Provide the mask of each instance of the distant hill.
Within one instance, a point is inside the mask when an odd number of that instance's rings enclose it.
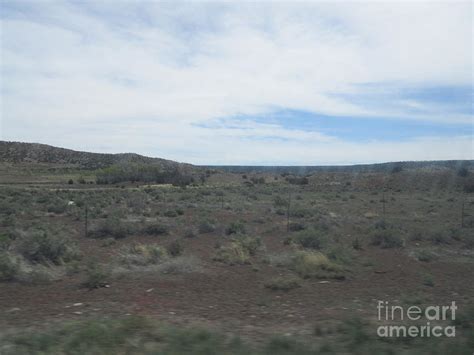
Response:
[[[178,168],[182,170],[199,170],[210,169],[216,171],[232,173],[263,173],[307,175],[319,172],[334,172],[355,173],[378,172],[394,172],[402,170],[424,169],[428,170],[451,169],[455,170],[464,167],[470,170],[474,169],[474,160],[419,161],[397,162],[343,166],[216,166],[212,165],[204,166],[196,166],[164,159],[148,157],[132,153],[109,154],[85,152],[51,146],[46,144],[0,141],[0,163],[36,163],[60,165],[79,169],[94,170],[109,167],[113,165],[130,163],[158,165],[165,170]]]
[[[319,172],[335,172],[354,173],[395,172],[405,170],[412,170],[419,169],[430,170],[449,169],[456,170],[462,167],[470,170],[474,169],[474,160],[446,160],[444,161],[419,161],[393,162],[373,164],[367,164],[340,166],[335,165],[333,166],[236,166],[215,166],[211,165],[202,167],[209,169],[214,169],[224,171],[230,173],[271,173],[284,174],[307,175]]]
[[[65,165],[70,167],[89,170],[93,170],[107,167],[118,164],[134,163],[158,165],[165,169],[182,168],[192,169],[193,165],[180,163],[174,161],[157,158],[148,157],[132,153],[110,154],[84,152],[61,148],[43,144],[0,141],[0,162],[7,163],[39,163],[59,165]]]

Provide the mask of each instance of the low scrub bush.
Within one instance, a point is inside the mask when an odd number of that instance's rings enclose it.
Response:
[[[424,239],[424,233],[421,229],[417,229],[411,232],[410,237],[409,237],[411,241],[415,241],[415,242],[419,241],[423,241]]]
[[[199,259],[194,256],[180,256],[167,260],[159,265],[159,269],[162,273],[171,274],[181,274],[186,273],[199,272],[201,268],[200,264]]]
[[[242,236],[235,241],[243,247],[251,256],[255,255],[258,249],[262,246],[262,242],[260,237],[259,237]]]
[[[132,231],[131,228],[127,225],[120,219],[116,217],[109,217],[104,220],[100,222],[98,226],[91,230],[88,235],[93,238],[103,238],[112,237],[116,239],[121,239],[126,237],[133,232]]]
[[[377,230],[372,234],[371,239],[371,244],[376,246],[380,246],[382,248],[400,248],[404,246],[404,241],[402,237],[394,231],[390,229],[380,229],[382,230]]]
[[[299,207],[295,207],[290,210],[290,215],[291,217],[300,218],[310,217],[313,216],[313,211],[311,210]]]
[[[16,213],[16,209],[12,206],[12,204],[6,201],[1,201],[0,204],[0,214],[2,214],[8,216],[13,215]]]
[[[193,229],[187,229],[184,233],[184,238],[190,238],[188,239],[196,238],[197,236],[197,234],[195,230]]]
[[[436,231],[432,233],[429,238],[432,244],[436,245],[449,244],[450,244],[451,240],[449,239],[451,239],[447,232],[443,231]]]
[[[291,222],[289,225],[289,230],[293,232],[302,231],[302,230],[306,229],[306,227],[303,223],[297,222]]]
[[[339,264],[349,264],[353,261],[354,255],[353,251],[351,249],[340,244],[336,244],[329,246],[325,251],[325,253],[329,259]]]
[[[281,216],[286,215],[287,211],[286,210],[282,208],[279,208],[275,210],[275,212],[276,214]]]
[[[344,279],[345,277],[343,268],[338,264],[332,261],[325,255],[319,252],[299,251],[295,253],[293,260],[293,268],[302,278],[327,278]]]
[[[0,281],[10,281],[15,280],[20,270],[20,266],[18,258],[7,252],[0,252]]]
[[[428,250],[424,249],[419,249],[421,250],[416,250],[414,254],[417,260],[424,262],[430,262],[436,259],[436,255],[432,252]]]
[[[168,225],[157,223],[152,223],[154,224],[149,224],[145,226],[143,230],[144,234],[151,235],[164,235],[169,234],[170,229]]]
[[[307,177],[289,176],[291,177],[286,177],[286,179],[290,184],[299,185],[305,185],[309,184],[309,180]]]
[[[208,220],[204,220],[206,221],[202,221],[199,225],[199,227],[198,229],[200,234],[210,233],[214,232],[216,229],[216,227],[214,223]]]
[[[166,249],[169,255],[173,257],[176,257],[182,254],[184,250],[184,246],[182,242],[178,240],[175,240],[168,245]]]
[[[357,237],[355,237],[352,241],[352,248],[355,250],[362,250],[363,248],[363,246],[361,240]]]
[[[277,290],[288,291],[296,288],[301,287],[301,280],[297,277],[292,276],[289,276],[285,277],[280,277],[272,278],[272,279],[265,282],[264,286],[272,290]]]
[[[362,319],[358,317],[354,317],[348,319],[343,322],[340,327],[340,331],[342,334],[342,338],[347,342],[351,349],[357,348],[367,343],[371,340],[371,336],[368,327],[368,323]],[[372,353],[374,354],[378,352],[373,349],[367,353]]]
[[[227,235],[236,234],[244,234],[246,233],[246,229],[244,223],[242,222],[233,222],[226,228],[225,232]]]
[[[29,261],[35,263],[52,263],[58,265],[80,258],[79,248],[68,238],[61,236],[50,234],[44,231],[36,231],[27,233],[19,245],[18,248],[19,253],[25,257]]]
[[[271,254],[267,254],[265,257],[264,262],[272,266],[281,267],[291,267],[293,263],[294,253],[292,252],[282,252],[284,253]]]
[[[465,309],[460,312],[457,312],[454,320],[452,320],[453,325],[457,326],[464,329],[473,329],[474,331],[474,303],[463,308]]]
[[[100,245],[105,248],[106,247],[112,246],[112,245],[116,244],[116,239],[112,238],[107,238],[103,239]]]
[[[127,266],[142,266],[155,265],[161,263],[169,258],[167,250],[161,246],[154,244],[133,244],[135,245],[123,247],[119,253],[119,262]]]
[[[57,202],[53,203],[47,207],[47,211],[51,213],[58,214],[62,214],[66,212],[67,210],[67,203],[64,201],[55,201]]]
[[[279,195],[277,195],[274,199],[273,203],[276,208],[285,207],[288,205],[288,199],[286,199],[282,197]]]
[[[378,230],[381,229],[381,230],[385,230],[393,227],[387,222],[383,219],[380,220],[376,221],[374,224],[374,228]]]
[[[230,265],[239,264],[248,264],[250,261],[250,254],[249,250],[237,241],[232,241],[229,245],[223,246],[219,246],[213,258],[213,260],[225,263]]]
[[[37,264],[32,267],[25,267],[17,278],[21,281],[26,282],[34,284],[47,284],[55,280],[59,280],[64,274],[64,271],[58,268]]]
[[[9,250],[12,243],[12,239],[11,235],[1,234],[0,235],[0,251],[5,251]]]
[[[105,287],[108,283],[110,276],[110,272],[103,267],[99,263],[93,262],[87,266],[86,273],[86,278],[84,282],[83,281],[83,286],[92,289],[96,288]]]
[[[315,229],[310,229],[299,232],[291,237],[291,241],[299,245],[304,248],[313,249],[319,250],[324,248],[328,243],[328,238],[325,233]]]
[[[433,276],[430,274],[427,274],[423,275],[423,285],[431,287],[435,286],[435,284]]]
[[[177,211],[175,210],[168,210],[163,213],[163,214],[165,217],[174,218],[172,217],[177,217],[178,215]]]

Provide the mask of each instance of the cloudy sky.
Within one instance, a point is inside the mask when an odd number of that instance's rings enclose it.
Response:
[[[0,139],[43,143],[80,150],[103,152],[131,152],[198,164],[310,165],[363,163],[404,160],[474,159],[472,93],[472,25],[473,11],[471,2],[436,2],[400,1],[275,3],[269,1],[253,3],[222,2],[92,1],[0,1],[1,37],[1,102]]]

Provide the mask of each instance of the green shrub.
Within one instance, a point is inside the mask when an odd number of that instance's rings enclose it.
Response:
[[[119,261],[127,266],[142,266],[155,265],[163,262],[168,259],[168,253],[166,249],[156,244],[135,244],[130,246],[126,246],[121,249],[119,253]]]
[[[253,256],[254,255],[255,255],[258,249],[262,246],[262,242],[260,237],[243,236],[237,239],[236,238],[236,242],[241,245],[244,249],[248,251],[249,255]]]
[[[244,234],[246,233],[246,229],[244,223],[242,222],[233,222],[226,228],[225,232],[227,235],[236,234]]]
[[[429,238],[432,243],[433,244],[437,245],[448,244],[451,242],[449,237],[445,231],[436,231],[432,233]]]
[[[290,177],[287,177],[286,179],[290,184],[299,185],[305,185],[309,184],[309,179],[306,177],[299,177],[294,176]]]
[[[143,232],[148,235],[164,235],[168,234],[170,230],[169,226],[162,224],[156,223],[152,223],[154,224],[150,224],[144,227]]]
[[[106,238],[102,240],[101,247],[108,247],[113,245],[116,244],[116,239],[114,238]]]
[[[206,221],[201,222],[199,225],[199,233],[203,234],[206,233],[211,233],[215,231],[216,227],[211,221],[206,220]]]
[[[352,242],[352,248],[355,250],[362,250],[363,248],[362,243],[358,237],[355,237]]]
[[[428,262],[433,261],[436,257],[436,255],[428,250],[422,249],[415,251],[415,256],[417,260],[424,262]]]
[[[375,229],[380,229],[384,230],[392,227],[391,226],[391,225],[383,219],[376,221],[374,225]]]
[[[318,230],[313,229],[310,229],[299,232],[292,237],[292,241],[297,244],[304,248],[315,249],[319,250],[325,247],[328,243],[328,239],[327,235],[322,232]]]
[[[12,242],[12,238],[9,236],[5,234],[0,234],[0,251],[7,251],[10,247]]]
[[[16,219],[14,215],[12,214],[6,216],[0,220],[0,226],[5,227],[11,227],[15,226],[16,222]]]
[[[289,225],[289,230],[293,232],[301,231],[305,229],[307,229],[306,228],[305,224],[298,222],[291,222]]]
[[[195,230],[193,229],[187,229],[184,233],[184,238],[190,238],[188,239],[196,238],[197,236],[197,234]]]
[[[16,212],[15,208],[8,202],[6,201],[0,201],[0,214],[3,214],[8,216],[10,215],[14,215]]]
[[[411,241],[423,241],[424,239],[424,232],[420,229],[416,229],[411,233],[410,238]]]
[[[457,312],[456,311],[456,316],[454,320],[452,322],[454,325],[464,329],[474,329],[474,304],[471,304],[470,306],[464,307]]]
[[[371,240],[371,244],[376,246],[380,246],[382,248],[400,248],[404,246],[404,240],[397,234],[393,230],[389,229],[384,229],[380,230],[376,230],[372,235]]]
[[[360,318],[356,317],[347,320],[343,323],[341,327],[341,331],[345,340],[349,343],[349,345],[352,349],[360,346],[370,341],[371,337],[367,329],[367,323]],[[374,354],[377,352],[369,352]]]
[[[220,246],[217,250],[213,258],[213,260],[225,263],[230,265],[239,264],[245,264],[249,263],[250,255],[249,251],[245,248],[240,243],[233,241],[229,245],[225,246]]]
[[[12,255],[6,252],[0,252],[0,281],[10,281],[15,279],[20,270],[20,265],[17,259]]]
[[[327,256],[319,252],[299,251],[294,255],[293,262],[293,268],[302,278],[327,278],[344,279],[345,277],[343,268],[339,265],[329,260]]]
[[[339,264],[350,264],[354,258],[353,251],[347,247],[343,245],[339,244],[329,246],[330,247],[326,248],[325,253],[329,259]]]
[[[170,274],[176,274],[191,273],[199,271],[201,269],[200,262],[198,258],[192,255],[188,256],[179,256],[165,261],[159,265],[159,271],[163,273]]]
[[[177,217],[178,215],[177,211],[175,210],[169,210],[165,211],[163,215],[166,217],[171,217],[169,218]]]
[[[166,249],[167,249],[168,254],[172,256],[172,257],[176,257],[182,254],[184,249],[184,247],[182,243],[178,240],[175,240],[168,245]]]
[[[286,207],[288,204],[288,200],[278,195],[274,198],[274,205],[276,208],[281,207]]]
[[[433,276],[429,274],[427,274],[423,276],[423,285],[427,286],[432,287],[435,285]]]
[[[290,211],[290,216],[293,217],[298,218],[302,218],[309,217],[313,215],[313,211],[312,211],[308,209],[301,208],[295,207],[297,208],[292,208]]]
[[[58,214],[62,214],[66,212],[67,210],[67,203],[66,203],[62,201],[56,201],[56,202],[52,204],[47,207],[47,211],[51,213]]]
[[[273,290],[277,290],[288,291],[296,288],[301,287],[301,280],[297,277],[292,276],[289,276],[285,277],[279,277],[273,278],[268,281],[264,284],[265,287]]]
[[[99,264],[95,262],[88,264],[86,271],[86,279],[83,283],[83,286],[92,289],[96,288],[105,287],[108,283],[110,276],[110,272],[103,267]]]
[[[36,231],[27,234],[21,242],[18,248],[19,252],[28,260],[34,263],[52,263],[58,265],[70,261],[78,259],[80,257],[79,250],[75,244],[69,239],[65,237],[49,234],[43,231]]]
[[[119,218],[115,217],[109,217],[104,220],[100,222],[98,226],[90,231],[88,235],[93,238],[101,238],[112,237],[116,239],[121,239],[127,237],[131,233],[131,229],[123,222]]]
[[[278,215],[283,216],[287,214],[287,211],[285,209],[279,208],[280,209],[276,209],[275,213]]]

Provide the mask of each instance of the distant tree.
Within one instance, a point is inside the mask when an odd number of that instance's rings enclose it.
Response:
[[[74,183],[73,179],[69,179],[68,182],[68,184],[72,185]]]

